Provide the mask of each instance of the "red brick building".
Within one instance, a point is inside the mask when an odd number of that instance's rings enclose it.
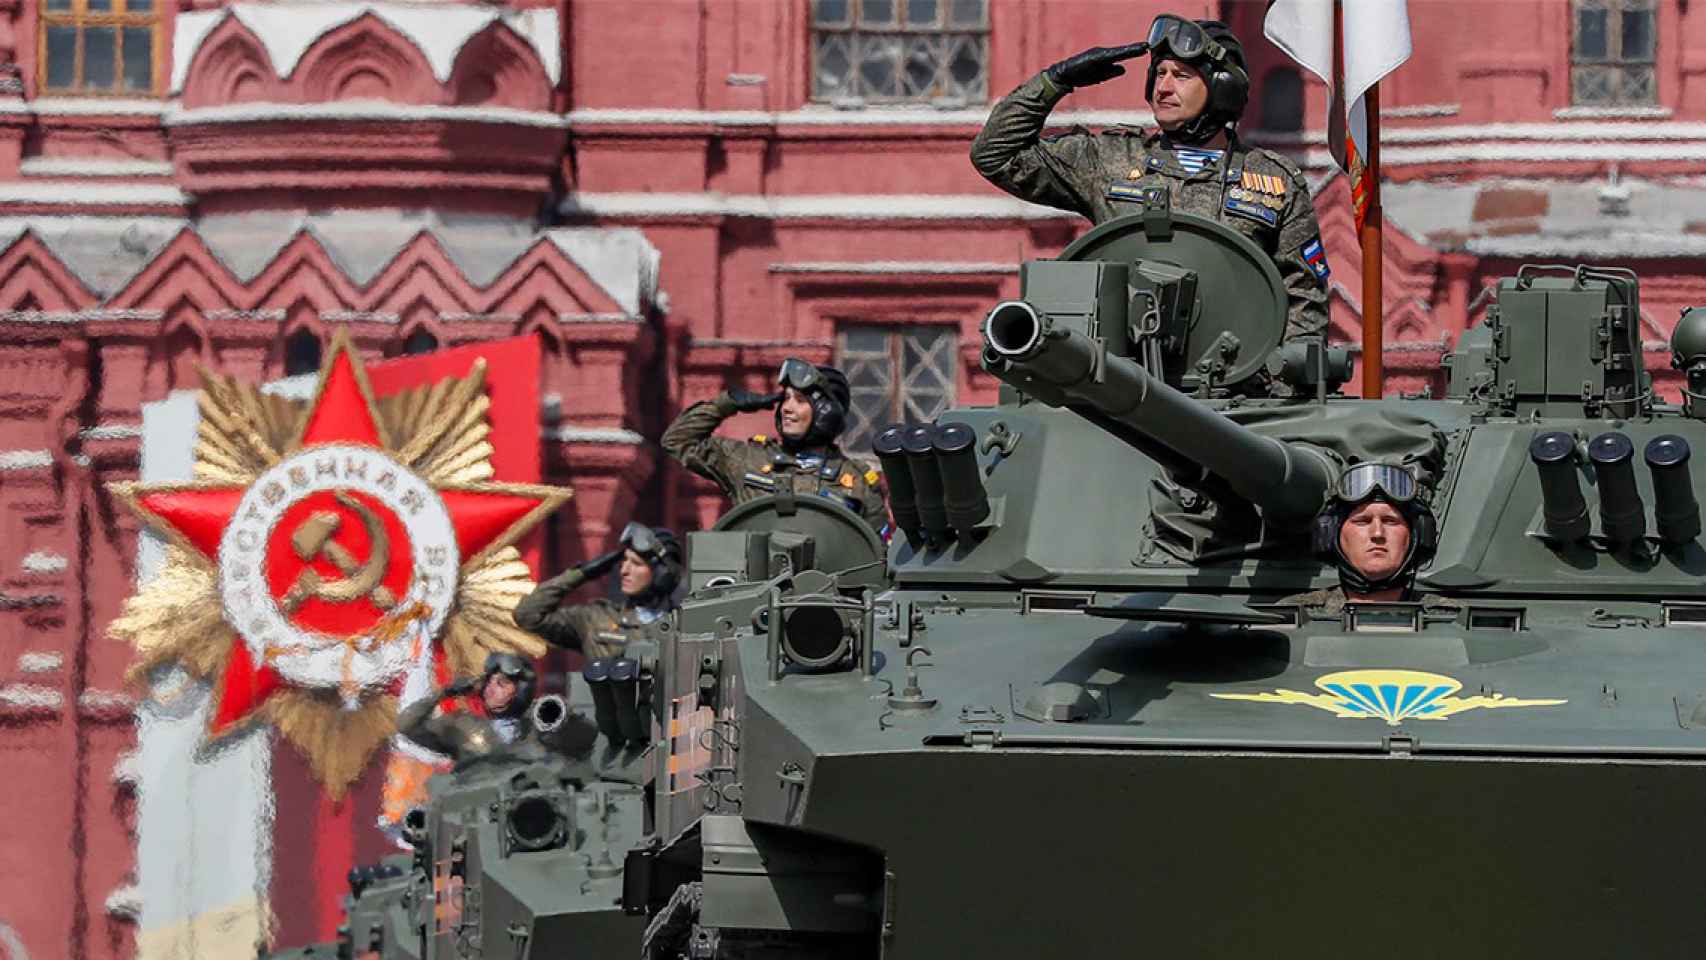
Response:
[[[0,0],[0,160],[0,611],[0,762],[17,788],[0,793],[0,847],[21,854],[0,877],[0,958],[129,956],[135,949],[135,692],[121,685],[128,652],[102,635],[132,583],[137,525],[102,489],[139,471],[141,405],[194,386],[198,362],[259,381],[313,368],[332,330],[346,327],[366,351],[389,355],[528,332],[542,339],[547,480],[574,485],[578,496],[552,528],[553,563],[599,550],[630,516],[694,527],[718,512],[711,490],[661,462],[654,440],[675,410],[726,385],[765,377],[786,354],[840,362],[855,379],[855,440],[874,423],[991,398],[995,384],[977,370],[976,326],[989,303],[1017,293],[1017,262],[1057,251],[1082,228],[1075,218],[1015,201],[981,182],[964,155],[991,101],[1051,61],[1093,44],[1130,40],[1160,10],[1223,17],[1245,37],[1255,84],[1246,134],[1299,158],[1312,179],[1332,267],[1334,329],[1353,342],[1360,327],[1360,277],[1344,184],[1327,157],[1323,92],[1259,37],[1264,3],[1229,0],[547,0],[511,3]],[[1386,361],[1393,390],[1439,385],[1438,357],[1483,310],[1487,285],[1525,261],[1617,263],[1642,273],[1649,367],[1666,370],[1662,342],[1681,307],[1706,301],[1706,12],[1681,0],[1417,0],[1410,5],[1416,55],[1382,86],[1386,188]],[[1056,114],[1061,123],[1143,122],[1140,72],[1071,96]],[[312,931],[275,901],[285,939]]]

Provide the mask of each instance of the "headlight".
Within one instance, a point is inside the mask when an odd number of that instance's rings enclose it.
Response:
[[[511,801],[506,817],[506,829],[513,848],[525,851],[541,851],[564,846],[570,833],[570,819],[558,801],[562,795],[555,793],[539,792],[519,795]]]

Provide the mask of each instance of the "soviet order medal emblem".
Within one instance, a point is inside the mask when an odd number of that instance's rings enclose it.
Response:
[[[168,544],[165,568],[129,602],[111,632],[137,648],[133,679],[171,661],[215,685],[208,734],[214,740],[256,718],[269,719],[304,752],[319,779],[336,796],[357,776],[374,749],[394,731],[397,694],[407,677],[474,673],[490,649],[539,656],[543,643],[512,625],[509,612],[534,584],[513,543],[568,497],[567,489],[492,482],[483,362],[466,376],[375,399],[362,366],[341,334],[334,343],[312,402],[303,407],[206,371],[193,482],[117,485],[113,489]]]

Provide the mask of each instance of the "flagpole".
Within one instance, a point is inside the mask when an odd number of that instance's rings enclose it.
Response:
[[[1362,390],[1364,399],[1380,399],[1383,395],[1383,337],[1382,240],[1383,213],[1381,204],[1380,179],[1379,86],[1375,82],[1364,94],[1368,139],[1364,181],[1367,200],[1366,213],[1359,237],[1362,255],[1363,350],[1362,361]]]

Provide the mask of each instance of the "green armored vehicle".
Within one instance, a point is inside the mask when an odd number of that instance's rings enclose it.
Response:
[[[570,677],[571,701],[555,695],[539,698],[530,709],[530,726],[540,736],[463,762],[430,780],[428,802],[407,814],[404,837],[414,851],[352,870],[338,940],[273,954],[273,960],[458,960],[636,956],[646,929],[643,892],[626,895],[637,907],[624,909],[624,882],[665,876],[661,870],[623,874],[626,861],[651,867],[659,828],[673,835],[692,829],[702,808],[699,792],[683,785],[716,784],[717,771],[692,767],[692,751],[610,747],[637,741],[625,731],[645,730],[660,718],[669,740],[686,744],[715,734],[686,699],[660,700],[656,684],[673,669],[694,689],[711,666],[685,645],[666,644],[670,657],[693,655],[680,663],[666,662],[649,641],[630,643],[625,651],[641,669],[639,676]],[[817,564],[832,572],[816,575],[866,599],[886,585],[882,542],[864,521],[839,503],[818,497],[773,496],[745,504],[727,513],[708,537],[690,584],[702,596],[749,593],[779,575],[801,585]],[[737,545],[740,555],[717,554],[718,545]],[[700,603],[700,617],[715,604]],[[828,662],[842,654],[824,650]]]
[[[646,957],[1032,958],[1063,956],[1694,956],[1706,946],[1706,569],[1690,448],[1705,444],[1706,311],[1683,316],[1675,344],[1693,394],[1681,409],[1656,402],[1643,364],[1637,279],[1625,270],[1523,268],[1451,356],[1446,397],[1365,401],[1339,397],[1348,359],[1320,342],[1282,343],[1284,293],[1271,263],[1250,243],[1211,222],[1159,209],[1099,226],[1054,259],[1024,265],[1022,299],[995,306],[985,323],[984,367],[1004,382],[999,403],[888,431],[877,439],[900,531],[888,552],[892,590],[835,575],[853,565],[774,574],[775,537],[751,528],[698,533],[689,545],[696,586],[667,650],[672,720],[656,841],[629,856],[626,906],[650,912]],[[1346,604],[1330,613],[1287,599],[1337,582],[1310,544],[1311,525],[1347,464],[1401,462],[1419,478],[1439,530],[1412,601]]]
[[[627,755],[612,754],[587,721],[572,713],[562,697],[550,694],[533,702],[530,721],[540,740],[465,761],[429,781],[429,802],[406,815],[403,835],[414,851],[350,871],[351,891],[337,941],[274,954],[275,960],[327,957],[342,960],[451,960],[634,955],[643,929],[642,922],[622,910],[622,863],[626,852],[644,839],[647,816],[644,780]]]

